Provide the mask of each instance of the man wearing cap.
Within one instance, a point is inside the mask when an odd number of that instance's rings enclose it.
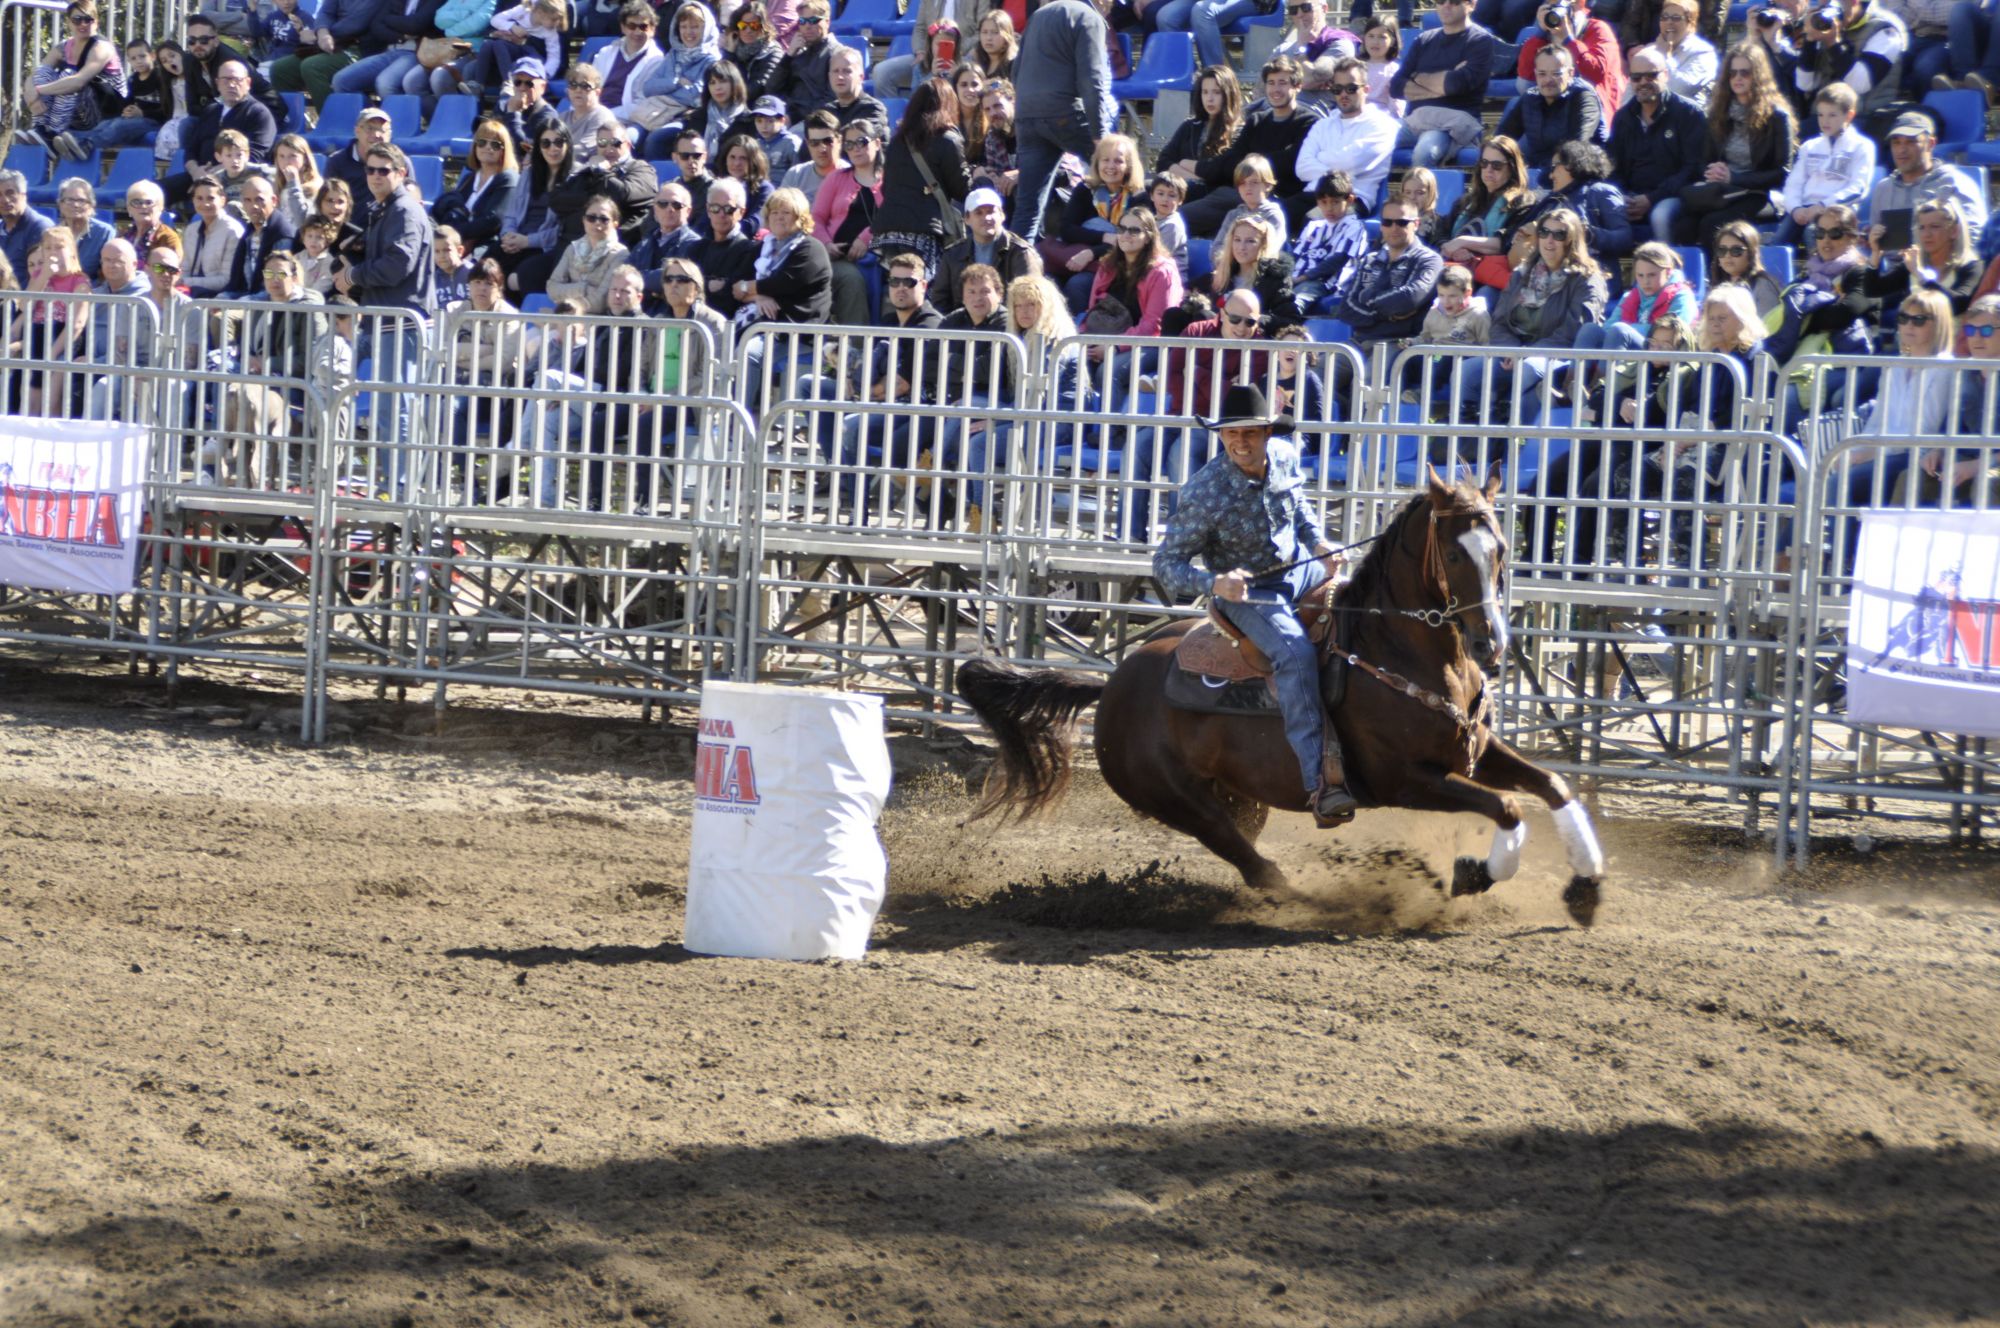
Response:
[[[757,142],[766,155],[771,180],[780,179],[798,159],[800,148],[799,135],[788,128],[789,114],[785,103],[775,96],[767,94],[756,99],[751,108],[750,113],[757,132]]]
[[[1901,18],[1874,0],[1806,0],[1799,36],[1799,55],[1794,77],[1798,104],[1809,106],[1820,89],[1838,81],[1848,84],[1860,99],[1858,117],[1866,127],[1872,117],[1882,116],[1899,98],[1900,81],[1909,43],[1909,33]]]
[[[1948,198],[1955,203],[1966,227],[1968,242],[1975,244],[1988,209],[1973,179],[1949,165],[1933,161],[1932,152],[1935,142],[1933,121],[1923,112],[1912,111],[1899,114],[1889,130],[1888,141],[1892,167],[1890,174],[1874,186],[1866,213],[1871,220],[1870,241],[1879,253],[1892,226],[1901,235],[1888,245],[1892,262],[1900,248],[1910,243],[1914,210],[1919,203]]]
[[[524,162],[522,173],[524,183],[527,175],[526,162],[531,160],[535,145],[544,129],[560,123],[558,109],[546,100],[547,81],[541,61],[525,56],[516,62],[510,73],[511,92],[501,101],[499,116],[514,139]]]
[[[389,144],[392,136],[391,118],[381,108],[371,107],[362,111],[357,118],[351,144],[328,156],[323,173],[327,178],[337,178],[348,184],[354,203],[354,223],[365,229],[375,209],[374,197],[367,185],[366,156],[371,149]]]
[[[1004,201],[996,190],[984,187],[970,191],[965,202],[966,237],[942,252],[933,288],[939,308],[947,313],[960,307],[959,281],[965,269],[979,263],[995,269],[1001,276],[1003,288],[1021,276],[1039,274],[1039,263],[1032,245],[1004,227]]]
[[[1188,481],[1152,563],[1156,579],[1176,599],[1211,595],[1222,615],[1271,660],[1285,734],[1299,762],[1306,804],[1323,828],[1351,820],[1359,804],[1345,786],[1338,745],[1320,699],[1318,656],[1293,606],[1333,576],[1338,564],[1307,493],[1295,443],[1272,435],[1290,432],[1295,423],[1288,415],[1271,416],[1263,392],[1253,384],[1237,384],[1224,395],[1220,418],[1202,422],[1220,437],[1224,448]]]

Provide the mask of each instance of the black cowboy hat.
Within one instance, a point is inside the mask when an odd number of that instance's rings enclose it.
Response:
[[[1260,388],[1252,384],[1239,384],[1230,387],[1224,395],[1218,418],[1199,421],[1209,430],[1218,431],[1224,428],[1266,426],[1276,433],[1288,433],[1296,426],[1296,420],[1289,414],[1271,415],[1267,401]]]

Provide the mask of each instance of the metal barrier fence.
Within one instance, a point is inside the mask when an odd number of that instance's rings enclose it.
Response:
[[[107,602],[0,588],[0,641],[127,651],[136,661],[199,658],[296,668],[305,676],[305,736],[323,737],[331,678],[362,677],[386,688],[500,684],[682,705],[713,675],[807,681],[884,691],[896,712],[957,722],[953,664],[978,650],[1020,661],[1104,670],[1159,626],[1193,610],[1162,601],[1150,554],[1183,480],[1214,448],[1206,427],[1231,382],[1253,381],[1300,418],[1296,431],[1329,534],[1344,544],[1370,535],[1422,488],[1427,471],[1506,478],[1501,512],[1517,534],[1509,604],[1519,629],[1498,685],[1500,727],[1513,741],[1591,787],[1634,782],[1724,804],[1744,828],[1775,831],[1779,860],[1803,852],[1811,819],[1870,801],[1974,835],[2000,808],[1993,754],[1981,740],[1852,726],[1836,708],[1847,533],[1865,508],[1929,500],[1882,477],[1855,488],[1857,405],[1895,359],[1796,361],[1790,378],[1730,356],[1581,352],[1529,369],[1495,348],[1389,353],[1307,342],[1073,339],[1043,346],[1000,334],[752,325],[732,347],[698,323],[461,312],[428,327],[403,312],[227,301],[182,304],[159,326],[147,301],[64,296],[110,329],[77,359],[29,356],[36,296],[0,295],[8,403],[45,414],[145,421],[156,439],[139,589]],[[1936,435],[1897,436],[1896,450],[1919,459],[1974,422],[1952,416]],[[1810,450],[1759,425],[1805,421]],[[1990,427],[1965,459],[1993,468]],[[1827,557],[1785,558],[1810,531]]]

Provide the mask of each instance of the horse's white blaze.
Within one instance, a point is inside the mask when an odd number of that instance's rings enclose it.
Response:
[[[1572,799],[1554,811],[1553,820],[1574,874],[1593,879],[1602,876],[1604,869],[1603,856],[1587,813],[1580,801]]]
[[[1522,849],[1528,837],[1528,824],[1524,821],[1511,830],[1495,829],[1487,861],[1487,870],[1495,882],[1511,880],[1518,872]]]
[[[1482,525],[1467,530],[1459,536],[1459,541],[1478,570],[1482,592],[1480,604],[1487,622],[1487,630],[1492,636],[1500,656],[1504,657],[1509,641],[1509,630],[1505,614],[1494,598],[1494,577],[1500,554],[1499,541],[1491,530]]]

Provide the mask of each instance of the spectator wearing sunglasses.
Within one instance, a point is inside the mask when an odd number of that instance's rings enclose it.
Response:
[[[1532,91],[1514,100],[1502,117],[1496,132],[1516,140],[1530,169],[1548,169],[1561,145],[1572,142],[1597,143],[1604,138],[1596,91],[1575,74],[1573,57],[1567,47],[1551,46],[1539,53],[1534,61],[1535,81]]]
[[[1288,56],[1306,65],[1325,56],[1336,61],[1355,57],[1358,40],[1353,32],[1329,24],[1326,0],[1284,0],[1283,8],[1286,24],[1283,34],[1270,54]]]
[[[1380,204],[1382,187],[1388,176],[1399,127],[1394,118],[1371,101],[1367,68],[1361,60],[1349,57],[1335,62],[1332,84],[1333,103],[1329,112],[1313,123],[1299,149],[1296,172],[1301,179],[1318,183],[1336,171],[1345,172],[1351,182],[1353,199],[1361,216],[1371,215]],[[1289,217],[1296,231],[1308,213],[1304,208]]]
[[[1703,167],[1699,149],[1706,143],[1707,127],[1701,106],[1668,88],[1668,60],[1651,46],[1635,49],[1629,57],[1628,75],[1632,96],[1612,117],[1608,151],[1615,178],[1624,190],[1626,218],[1634,225],[1647,224],[1654,240],[1672,244],[1681,191],[1694,182]]]
[[[833,52],[839,48],[830,35],[830,11],[826,0],[801,0],[798,9],[798,23],[789,43],[789,48],[768,86],[768,93],[783,100],[788,117],[796,123],[815,110],[831,105],[834,97],[830,79],[830,63]]]
[[[1990,444],[2000,435],[2000,296],[1988,295],[1973,302],[1960,329],[1961,355],[1981,365],[1977,372],[1959,372],[1957,409],[1951,432]],[[2000,449],[1927,449],[1905,475],[1894,497],[1898,507],[1911,500],[1906,490],[1913,487],[1916,506],[1941,506],[1948,490],[1953,507],[1977,506],[2000,509]]]
[[[1824,292],[1836,292],[1843,274],[1865,262],[1861,246],[1862,233],[1854,207],[1837,204],[1819,209],[1813,228],[1812,250],[1807,259],[1805,284]]]
[[[749,0],[737,8],[724,26],[723,44],[730,61],[742,75],[748,101],[764,95],[777,75],[785,55],[773,29],[767,7],[762,0]]]

